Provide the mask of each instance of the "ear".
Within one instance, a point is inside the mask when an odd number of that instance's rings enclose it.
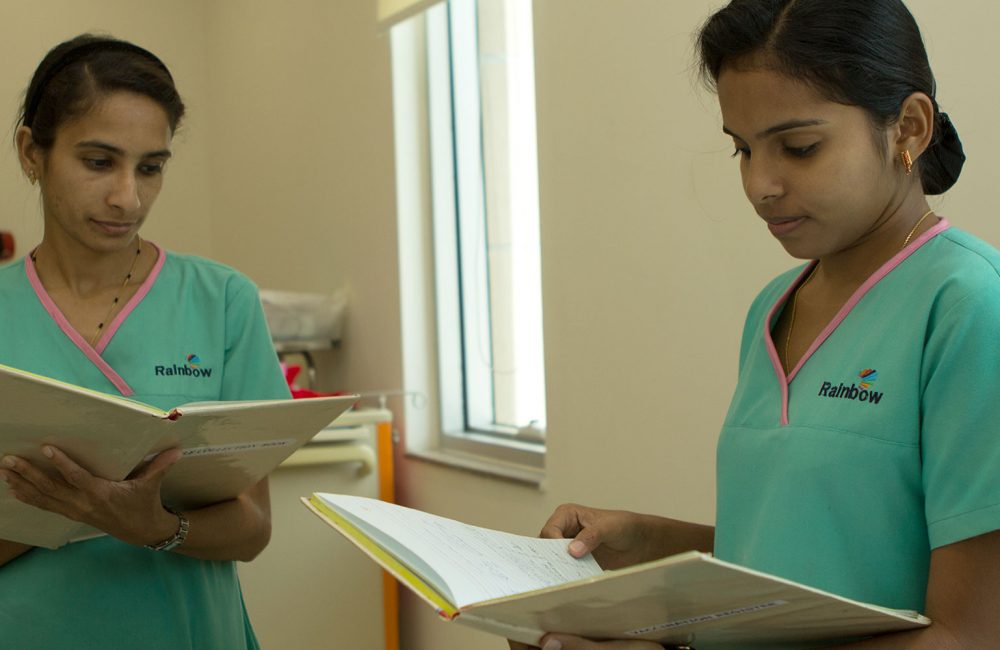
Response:
[[[34,172],[35,176],[40,178],[44,163],[44,151],[34,142],[30,128],[22,125],[17,128],[14,139],[20,165],[26,176],[30,171]]]
[[[904,151],[908,151],[915,162],[930,145],[934,130],[934,108],[932,100],[924,93],[918,92],[912,94],[904,100],[895,127],[895,154],[898,155]]]

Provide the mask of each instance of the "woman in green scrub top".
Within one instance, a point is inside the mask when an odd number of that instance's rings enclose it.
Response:
[[[724,131],[733,141],[745,193],[761,222],[792,257],[808,262],[773,280],[753,302],[744,329],[737,386],[718,444],[717,525],[704,527],[657,516],[561,505],[543,527],[543,537],[571,538],[571,555],[591,553],[607,568],[621,567],[693,549],[714,552],[719,558],[859,600],[924,613],[935,622],[930,627],[849,644],[859,648],[996,648],[1000,634],[1000,422],[1000,252],[954,227],[929,207],[927,196],[946,192],[957,179],[965,158],[955,128],[938,106],[935,83],[917,24],[901,0],[734,0],[710,18],[699,33],[701,70],[719,97]],[[552,633],[542,640],[544,650],[659,648],[655,643],[632,641],[595,642]]]
[[[168,252],[139,234],[157,199],[172,152],[170,144],[185,111],[170,72],[159,58],[139,46],[111,38],[83,35],[54,47],[42,60],[26,92],[15,135],[19,163],[28,181],[39,188],[44,228],[42,240],[24,259],[0,269],[0,363],[167,409],[191,401],[273,399],[288,397],[252,282],[238,272],[209,260]],[[267,544],[271,530],[267,480],[229,501],[182,513],[162,506],[159,483],[181,453],[176,449],[163,452],[122,481],[108,481],[90,475],[56,447],[44,446],[48,464],[33,465],[9,454],[0,457],[0,487],[25,503],[89,524],[107,535],[49,550],[0,539],[0,647],[35,650],[65,648],[226,649],[258,647],[243,604],[234,561],[253,559]],[[214,372],[166,375],[154,368],[195,363]],[[80,427],[99,427],[101,423],[81,422]]]

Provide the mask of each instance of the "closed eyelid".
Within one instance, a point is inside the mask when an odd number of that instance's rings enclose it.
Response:
[[[734,134],[730,132],[726,132],[732,139],[732,143],[734,147],[739,148],[749,148],[749,144],[745,140]]]
[[[807,158],[811,157],[819,151],[819,142],[798,147],[786,146],[785,149],[788,155],[798,158]]]

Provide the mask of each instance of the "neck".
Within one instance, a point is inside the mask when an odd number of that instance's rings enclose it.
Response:
[[[938,220],[932,213],[922,193],[917,200],[906,201],[851,246],[835,253],[822,257],[817,272],[817,277],[823,284],[830,283],[847,288],[860,286],[873,273],[902,250],[906,242],[908,246],[923,233],[933,227]]]
[[[138,236],[125,246],[113,251],[96,251],[82,246],[69,244],[52,237],[44,237],[32,253],[38,275],[48,290],[65,289],[82,298],[121,287],[126,276],[131,270],[135,281],[134,267],[143,250],[148,248]]]

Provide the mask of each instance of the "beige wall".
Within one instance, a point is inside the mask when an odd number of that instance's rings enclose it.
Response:
[[[543,491],[404,459],[399,466],[400,493],[408,504],[477,524],[533,534],[555,504],[568,500],[658,512],[710,523],[714,517],[713,447],[735,378],[735,357],[745,308],[763,282],[792,264],[746,206],[713,100],[691,78],[691,33],[718,1],[607,0],[538,0],[536,6],[537,84],[549,435],[546,482]],[[31,69],[49,44],[85,29],[98,28],[141,42],[161,54],[176,74],[191,111],[148,235],[173,248],[204,253],[243,269],[264,287],[320,291],[348,286],[351,302],[345,348],[324,358],[326,387],[359,390],[399,387],[401,372],[388,39],[375,35],[372,0],[194,1],[169,3],[64,0],[1,10],[9,29],[0,44],[0,110],[11,118]],[[1000,147],[992,119],[1000,94],[983,46],[1000,11],[993,2],[964,0],[962,13],[930,0],[909,2],[924,28],[940,85],[939,97],[964,136],[971,162],[961,184],[937,206],[957,224],[1000,244],[1000,228],[989,196],[996,174],[989,155]],[[438,621],[425,605],[405,598],[403,624],[404,649],[503,648],[502,642]],[[18,173],[10,149],[0,147],[0,228],[14,229],[24,246],[38,237],[36,199]]]
[[[395,228],[395,195],[393,177],[391,90],[388,39],[375,34],[375,3],[370,0],[297,0],[280,3],[219,0],[207,4],[212,102],[209,112],[213,128],[209,138],[213,186],[212,221],[214,256],[245,271],[265,288],[326,292],[345,286],[350,294],[344,349],[324,358],[325,386],[364,391],[399,387],[401,371]]]

